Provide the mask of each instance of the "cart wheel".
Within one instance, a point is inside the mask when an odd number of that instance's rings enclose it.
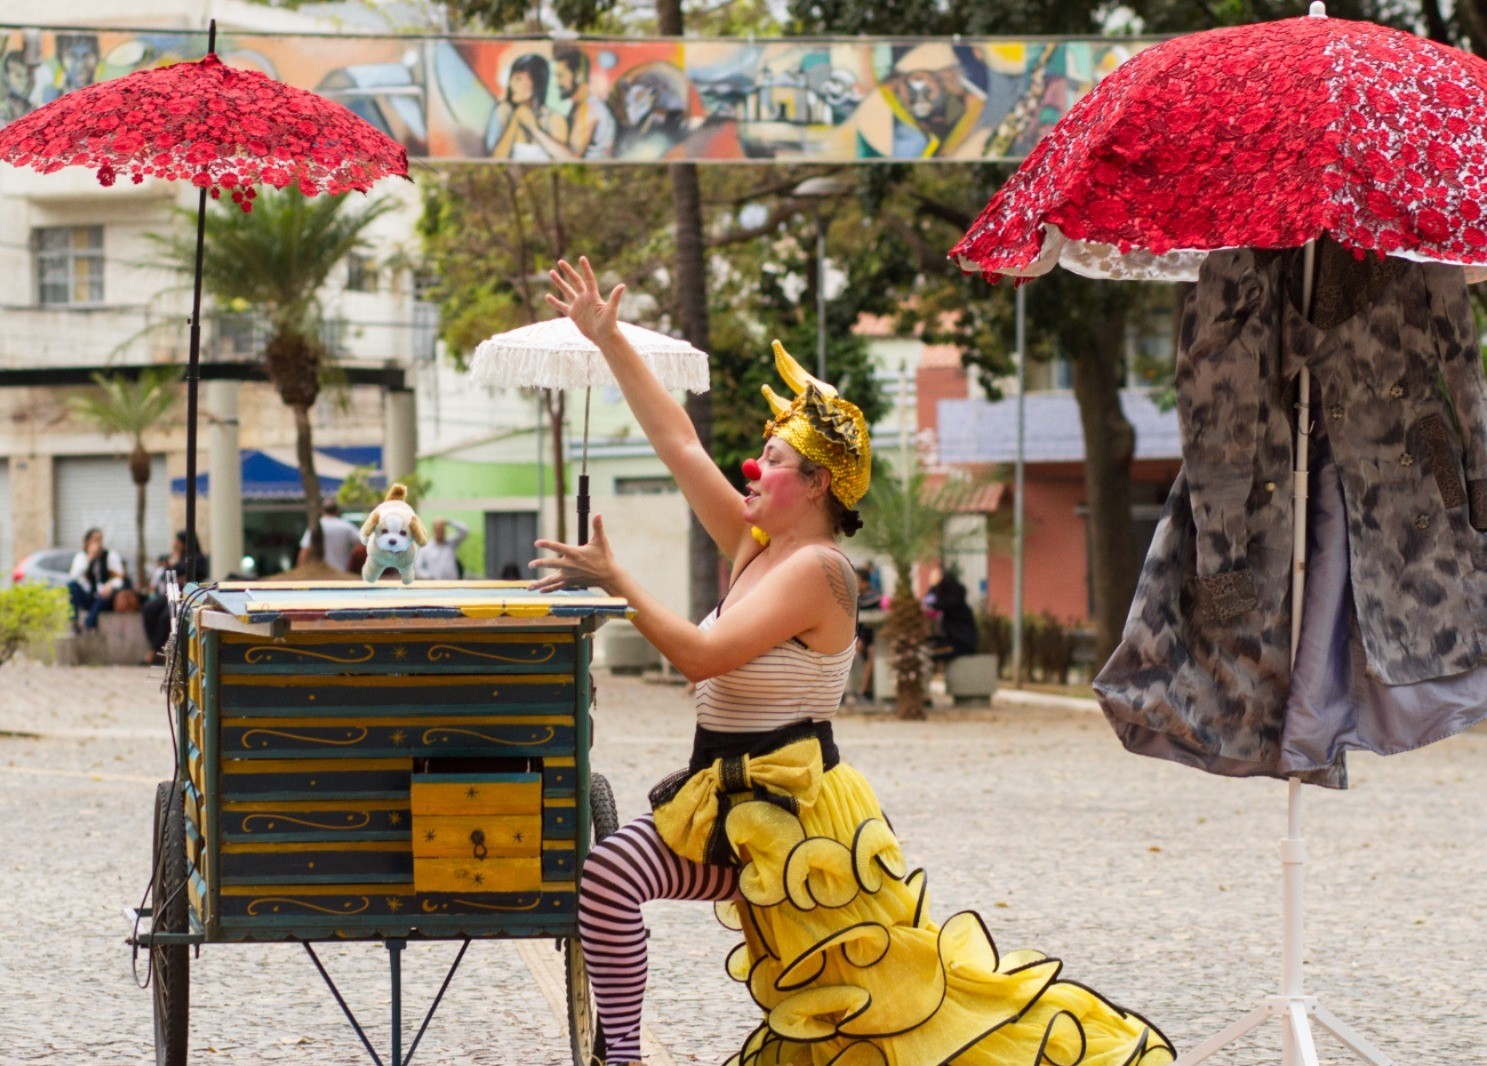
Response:
[[[151,885],[151,893],[154,918],[152,932],[184,933],[188,931],[186,880],[186,848],[183,798],[179,785],[173,781],[160,783],[157,787],[154,833],[154,868]],[[189,947],[183,943],[150,947],[153,980],[154,1032],[157,1066],[187,1066],[189,1000]]]
[[[580,944],[576,936],[564,940],[571,1043],[575,1066],[603,1066],[606,1047],[591,997],[589,982]],[[594,840],[602,840],[618,829],[617,810],[611,787],[602,775],[591,775],[589,792]]]

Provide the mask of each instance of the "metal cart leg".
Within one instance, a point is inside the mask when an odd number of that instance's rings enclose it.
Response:
[[[462,961],[471,942],[470,938],[465,938],[438,991],[425,1016],[406,1057],[402,1054],[402,1015],[401,954],[407,943],[405,939],[389,938],[384,942],[389,953],[391,986],[391,1066],[408,1066],[443,997]],[[385,1066],[357,1019],[309,942],[305,941],[303,945],[333,996],[357,1034],[376,1066]]]

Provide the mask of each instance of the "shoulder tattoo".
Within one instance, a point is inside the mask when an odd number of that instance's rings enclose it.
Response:
[[[816,548],[816,552],[823,569],[831,594],[843,611],[852,616],[856,607],[856,597],[849,577],[852,573],[851,564],[838,552],[823,548]]]

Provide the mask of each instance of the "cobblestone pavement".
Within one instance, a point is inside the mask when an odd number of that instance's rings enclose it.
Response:
[[[1278,985],[1280,873],[1276,842],[1285,829],[1286,788],[1278,782],[1227,780],[1123,753],[1097,712],[1027,703],[973,711],[937,710],[928,724],[901,723],[884,714],[849,714],[838,728],[843,752],[872,779],[914,862],[929,869],[932,913],[942,919],[960,908],[979,908],[1002,949],[1034,946],[1066,960],[1065,974],[1156,1020],[1179,1047],[1190,1047],[1256,1005]],[[150,671],[124,668],[53,668],[17,660],[0,670],[0,891],[7,934],[0,971],[0,1058],[8,1063],[133,1064],[152,1062],[150,999],[133,981],[122,908],[138,901],[147,878],[154,783],[171,773],[163,704]],[[1402,1064],[1479,1064],[1487,1046],[1487,936],[1476,909],[1487,868],[1486,735],[1477,731],[1392,760],[1355,756],[1350,792],[1305,791],[1309,847],[1306,989]],[[206,945],[191,966],[193,1063],[334,1065],[370,1062],[298,945]],[[651,920],[653,1066],[722,1062],[754,1022],[745,994],[721,973],[732,938],[702,905],[656,904]],[[565,1032],[515,944],[476,943],[417,1053],[420,1064],[563,1064]],[[601,675],[595,763],[614,783],[623,817],[640,813],[648,784],[684,760],[690,731],[688,698],[678,688]],[[389,991],[385,952],[372,943],[327,947],[328,965],[385,1056]],[[405,955],[406,1031],[414,1031],[455,947],[437,943],[410,946]],[[1271,1021],[1213,1064],[1278,1063],[1279,1026]],[[1324,1064],[1356,1061],[1324,1033],[1317,1038]]]

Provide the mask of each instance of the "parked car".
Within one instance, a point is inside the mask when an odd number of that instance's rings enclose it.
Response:
[[[15,567],[12,573],[12,580],[14,584],[30,581],[63,588],[68,584],[70,568],[77,550],[68,548],[51,548],[34,552],[23,558]]]

